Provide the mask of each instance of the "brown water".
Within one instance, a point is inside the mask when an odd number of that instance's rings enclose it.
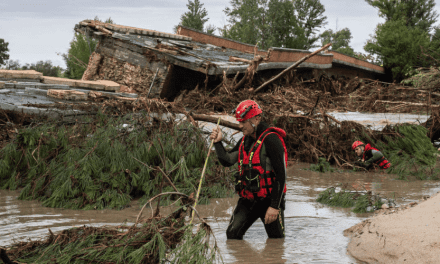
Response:
[[[304,170],[309,164],[300,163],[292,166],[288,169],[287,192],[287,200],[285,213],[286,239],[268,239],[262,223],[258,221],[252,226],[241,241],[227,241],[225,231],[236,202],[238,198],[218,199],[213,199],[209,205],[201,205],[197,207],[202,217],[207,219],[214,231],[225,263],[357,263],[345,252],[349,239],[343,236],[343,230],[358,223],[371,214],[353,214],[349,209],[333,208],[315,202],[318,193],[330,186],[335,186],[340,183],[350,183],[350,185],[360,189],[367,188],[386,197],[395,197],[398,204],[405,204],[440,191],[440,182],[422,181],[409,182],[405,181],[393,180],[391,175],[379,173],[331,173],[323,174]],[[48,227],[54,232],[80,225],[117,225],[124,222],[133,223],[139,212],[139,202],[134,200],[129,208],[119,211],[112,210],[90,211],[67,210],[42,207],[38,201],[21,201],[16,199],[20,192],[0,190],[0,246],[7,246],[15,240],[22,240],[44,238],[48,233]],[[165,214],[173,209],[169,207],[161,211]],[[152,213],[147,209],[143,215]]]

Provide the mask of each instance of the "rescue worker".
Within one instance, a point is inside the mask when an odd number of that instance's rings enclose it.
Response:
[[[355,165],[362,166],[360,167],[365,167],[367,169],[372,168],[374,163],[378,165],[382,170],[389,168],[391,164],[390,164],[388,160],[386,160],[384,156],[378,149],[374,148],[369,144],[365,145],[363,142],[359,141],[355,141],[352,145],[352,149],[354,150],[356,154],[359,158],[359,160],[355,162]]]
[[[224,166],[229,167],[237,163],[239,172],[235,175],[236,191],[240,197],[229,223],[226,233],[228,239],[242,239],[246,232],[259,217],[264,224],[266,232],[269,238],[284,238],[284,211],[285,207],[287,150],[283,139],[286,135],[285,131],[279,128],[271,127],[261,119],[262,110],[258,104],[251,100],[245,100],[239,104],[235,110],[235,116],[244,135],[230,151],[226,151],[223,146],[221,130],[214,129],[210,137],[214,142],[215,149],[220,162]]]

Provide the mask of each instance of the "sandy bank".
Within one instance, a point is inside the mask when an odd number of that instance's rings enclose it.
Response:
[[[425,201],[415,204],[404,206],[399,209],[393,209],[382,210],[376,215],[344,231],[344,235],[352,237],[347,249],[351,255],[359,260],[369,263],[440,263],[440,192]]]

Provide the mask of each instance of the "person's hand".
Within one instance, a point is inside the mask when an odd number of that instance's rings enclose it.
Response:
[[[278,218],[279,210],[280,209],[271,208],[273,207],[268,207],[267,212],[266,210],[265,220],[265,224],[269,224],[273,222]]]
[[[220,142],[222,139],[222,133],[220,128],[214,128],[212,131],[211,135],[210,136],[211,139],[214,140],[214,143]]]
[[[364,162],[360,160],[356,161],[353,163],[357,166],[363,167],[364,166]]]

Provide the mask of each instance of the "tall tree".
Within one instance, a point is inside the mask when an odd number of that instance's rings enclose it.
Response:
[[[9,53],[8,55],[9,49],[8,47],[9,43],[4,41],[4,39],[0,39],[0,65],[6,64],[5,63],[9,58]]]
[[[320,37],[321,37],[321,41],[322,45],[323,46],[331,42],[333,44],[331,48],[332,50],[348,55],[353,56],[355,55],[354,51],[352,47],[350,47],[350,42],[352,38],[351,31],[347,28],[345,28],[338,31],[334,32],[330,29],[323,32]]]
[[[228,18],[229,24],[222,29],[222,35],[229,38],[251,44],[259,43],[259,46],[266,49],[273,46],[301,49],[310,49],[319,38],[316,34],[317,30],[325,24],[326,17],[323,14],[325,10],[319,0],[230,0],[231,7],[226,8],[224,11]]]
[[[420,47],[428,47],[430,43],[430,37],[428,33],[416,27],[410,28],[406,26],[406,21],[402,19],[395,21],[388,21],[383,24],[379,24],[376,30],[374,38],[369,40],[364,47],[365,50],[370,53],[378,56],[383,62],[385,67],[391,68],[393,74],[393,78],[399,81],[410,75],[414,67],[424,66],[423,62],[420,58],[421,51]]]
[[[438,17],[438,13],[434,10],[435,4],[435,0],[364,0],[369,4],[379,10],[379,16],[384,18],[388,21],[394,21],[398,20],[403,19],[407,27],[417,27],[423,31],[427,32],[431,30],[433,25],[436,21]]]
[[[189,0],[187,5],[188,11],[181,15],[180,25],[201,31],[211,34],[215,31],[215,27],[212,25],[207,26],[205,30],[203,25],[210,19],[206,16],[208,15],[206,8],[203,8],[204,4],[197,0],[193,1]],[[175,30],[176,32],[177,27],[176,25]]]
[[[304,29],[304,35],[307,40],[307,42],[303,48],[304,49],[309,49],[315,46],[315,42],[319,39],[319,35],[317,33],[319,29],[327,24],[327,18],[328,17],[324,16],[325,8],[321,3],[320,0],[292,0],[295,10],[295,14],[299,23],[299,28]]]
[[[392,69],[393,79],[400,80],[412,74],[414,67],[424,66],[427,63],[420,57],[421,53],[421,47],[427,48],[430,44],[430,38],[429,33],[438,17],[438,13],[434,10],[435,4],[435,0],[364,0],[379,11],[379,16],[385,18],[385,23],[378,25],[374,34],[364,47],[365,50],[371,54],[376,55],[378,59],[383,61],[384,67]]]
[[[227,21],[230,23],[221,30],[222,36],[246,43],[253,44],[260,42],[261,38],[261,31],[260,33],[261,25],[261,21],[264,14],[263,9],[261,6],[266,4],[266,0],[230,0],[231,7],[225,8],[224,12],[228,17]]]
[[[98,41],[94,39],[79,33],[75,32],[73,40],[70,42],[70,46],[67,54],[61,54],[65,62],[67,67],[64,73],[65,78],[77,79],[81,79],[85,70],[86,70],[89,60],[90,55],[95,51]],[[104,23],[113,23],[113,19],[109,18]],[[95,17],[93,20],[100,21],[98,17]]]

